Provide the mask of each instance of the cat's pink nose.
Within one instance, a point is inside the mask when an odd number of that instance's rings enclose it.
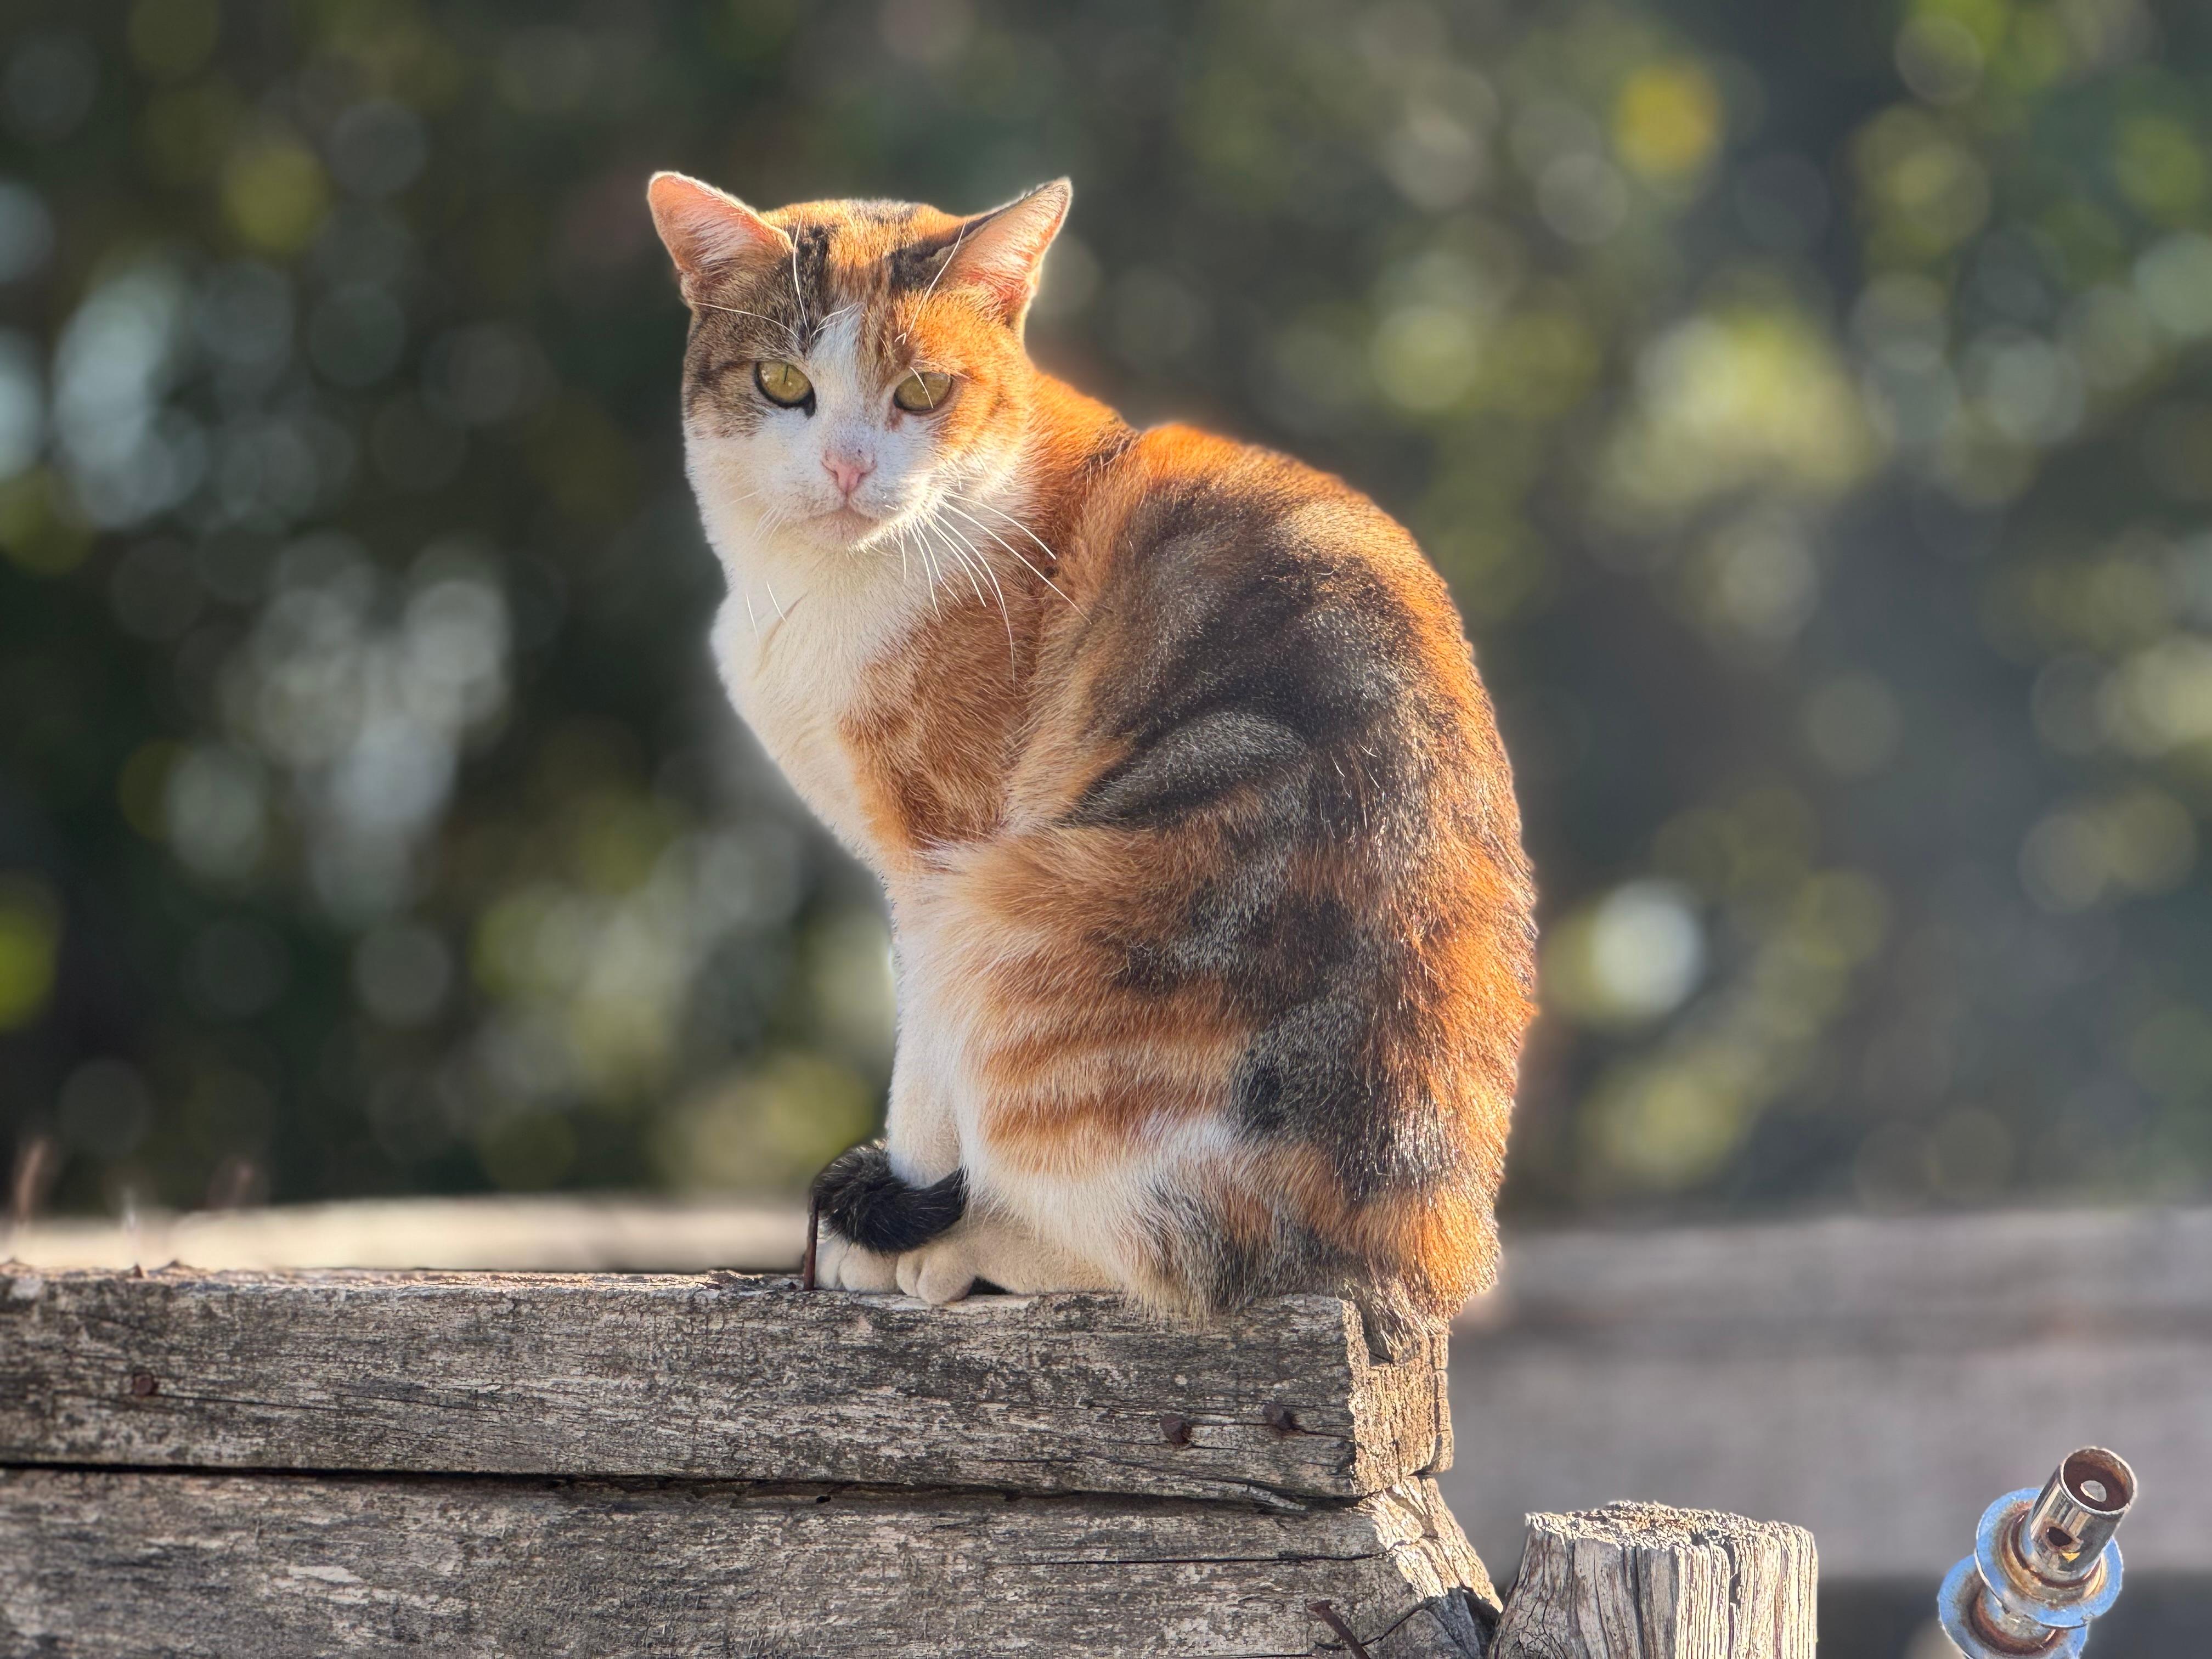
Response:
[[[842,495],[849,499],[860,484],[873,470],[872,462],[857,458],[842,458],[825,455],[823,463]]]

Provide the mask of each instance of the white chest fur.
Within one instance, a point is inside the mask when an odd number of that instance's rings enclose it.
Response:
[[[824,580],[792,594],[783,592],[790,576],[777,579],[731,568],[731,590],[716,619],[713,639],[717,666],[732,702],[807,804],[854,854],[880,871],[880,860],[871,842],[854,768],[841,728],[870,666],[911,624],[893,583]]]

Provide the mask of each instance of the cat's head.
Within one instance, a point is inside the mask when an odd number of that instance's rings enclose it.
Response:
[[[826,553],[895,544],[904,528],[994,485],[1016,464],[1028,418],[1032,375],[1022,343],[1022,325],[1046,254],[1073,198],[1066,179],[1045,185],[993,211],[960,219],[926,206],[872,201],[817,201],[760,214],[722,191],[678,173],[661,173],[649,185],[649,204],[693,316],[684,369],[684,424],[690,473],[714,539],[793,544]]]

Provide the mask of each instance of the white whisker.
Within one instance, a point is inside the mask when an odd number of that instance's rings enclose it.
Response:
[[[1009,648],[1010,682],[1018,680],[1019,673],[1018,653],[1012,625],[1010,611],[1005,592],[988,557],[981,548],[975,550],[978,562],[997,599],[1007,638]]]
[[[948,504],[941,497],[939,503],[916,521],[918,526],[939,537],[968,576],[979,604],[988,611],[990,607],[975,580],[979,573],[996,597],[1009,647],[1010,681],[1018,681],[1018,650],[1011,622],[1011,613],[1005,593],[991,562],[981,550],[939,521],[937,509]]]
[[[972,549],[963,548],[959,540],[932,514],[922,521],[929,532],[934,535],[962,572],[967,576],[980,607],[986,605],[980,585],[976,580],[972,566]]]
[[[1019,520],[988,503],[969,498],[956,499],[947,496],[945,504],[1006,550],[1049,589],[1080,614],[1083,609],[1042,571],[1001,536],[963,510],[963,506],[980,507],[997,514],[1025,534],[1057,563],[1057,556]]]
[[[1042,579],[1042,574],[1001,536],[963,510],[957,502],[948,500],[942,503],[975,530],[990,538],[993,542],[1024,563],[1026,567]]]
[[[941,616],[938,595],[938,588],[942,578],[926,537],[917,537],[917,549],[929,578],[926,585],[930,599],[933,616]]]
[[[981,508],[994,514],[1018,530],[1042,550],[1048,559],[1057,564],[1060,556],[1023,521],[1010,513],[979,497],[961,497],[965,505]]]

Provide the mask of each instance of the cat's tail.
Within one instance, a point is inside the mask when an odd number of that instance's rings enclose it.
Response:
[[[822,1222],[847,1241],[877,1253],[895,1255],[917,1248],[950,1230],[965,1213],[965,1173],[958,1169],[936,1182],[922,1187],[909,1182],[894,1172],[884,1145],[873,1141],[854,1148],[832,1161],[813,1181],[811,1196]]]

